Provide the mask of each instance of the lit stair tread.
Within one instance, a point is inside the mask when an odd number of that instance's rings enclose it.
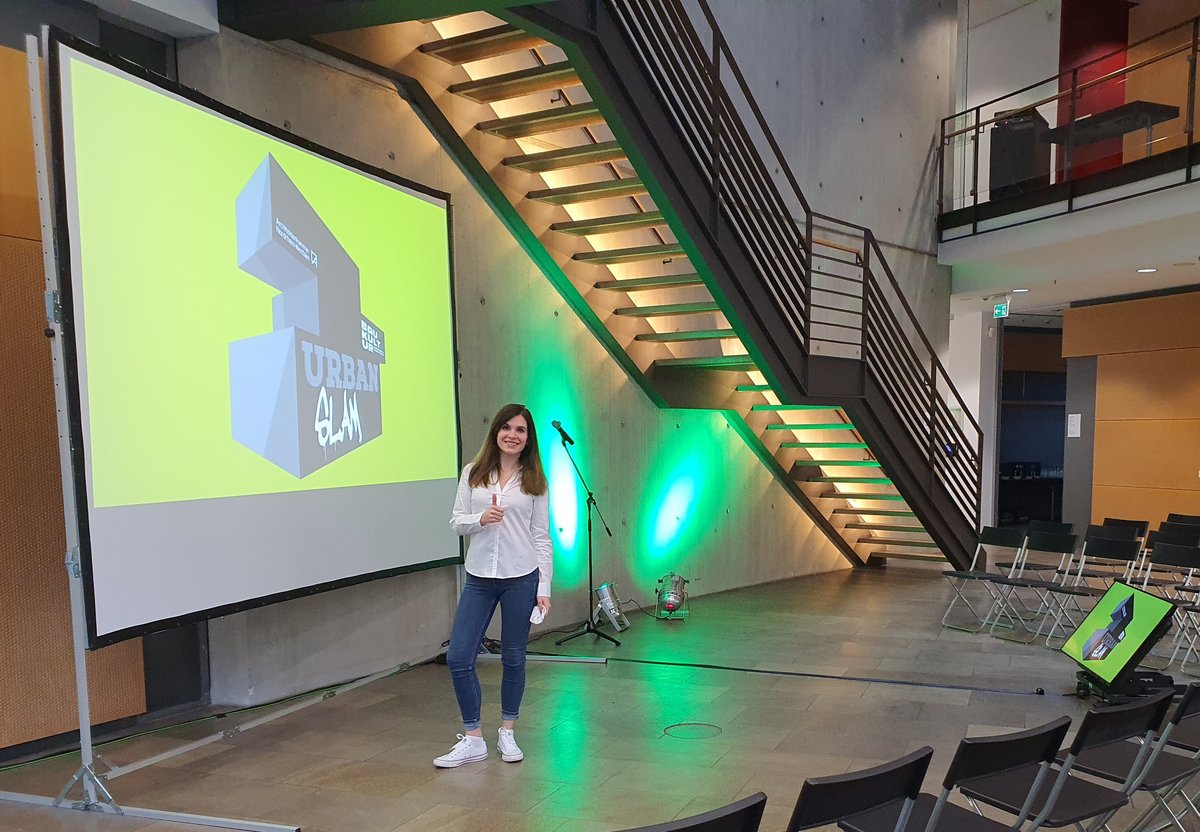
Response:
[[[529,199],[551,204],[560,205],[574,204],[602,199],[639,195],[647,192],[644,183],[637,177],[621,178],[561,187],[536,190],[526,193]]]
[[[781,448],[803,449],[868,449],[867,443],[863,442],[785,442],[780,445]]]
[[[898,494],[827,491],[820,494],[821,498],[849,500],[876,501],[904,501],[903,495]],[[859,509],[850,512],[861,514],[882,514],[882,512],[873,512],[869,510]]]
[[[635,336],[635,341],[656,342],[666,343],[710,340],[733,339],[738,337],[735,331],[731,328],[721,329],[693,330],[675,332],[642,333]]]
[[[873,560],[879,560],[894,559],[920,561],[934,562],[945,564],[947,559],[940,555],[932,555],[907,552],[896,552],[888,550],[881,551],[877,550],[870,553],[868,560],[868,564]]]
[[[749,355],[723,355],[708,357],[692,357],[663,359],[653,362],[655,366],[668,367],[688,367],[723,370],[749,371],[758,369]]]
[[[937,548],[938,544],[928,540],[902,539],[893,539],[869,536],[860,538],[855,542],[858,544],[883,544],[904,547]]]
[[[420,52],[453,64],[460,64],[498,56],[522,49],[534,47],[546,43],[543,39],[510,25],[506,24],[424,44],[419,47]]]
[[[877,477],[824,476],[818,477],[805,478],[804,482],[820,483],[872,484],[887,485],[893,484],[891,478]]]
[[[556,232],[575,235],[584,235],[601,234],[649,228],[667,224],[661,211],[647,211],[627,214],[553,223],[549,228]]]
[[[569,62],[565,61],[451,85],[448,91],[484,104],[544,91],[577,85],[579,81],[578,75]]]
[[[522,138],[539,134],[595,124],[604,121],[595,103],[587,102],[563,107],[558,107],[480,122],[476,126],[477,130],[508,139]]]
[[[834,405],[808,405],[782,404],[778,405],[766,404],[759,404],[752,407],[752,411],[840,411],[842,407]]]
[[[908,510],[882,509],[875,510],[849,507],[851,508],[836,508],[832,513],[836,515],[863,515],[876,516],[899,517],[916,517],[915,512]]]
[[[876,460],[801,460],[794,463],[796,466],[805,467],[868,467],[877,468],[881,467],[881,463]]]
[[[815,424],[774,424],[765,426],[767,430],[782,430],[797,431],[820,430],[855,430],[854,424],[849,423],[819,423]]]
[[[772,387],[767,384],[747,384],[745,385],[738,385],[736,388],[737,392],[772,392]]]
[[[616,308],[613,313],[621,316],[638,317],[662,317],[705,313],[719,311],[718,304],[714,301],[699,301],[699,302],[675,304],[639,306]]]
[[[616,279],[601,281],[594,284],[594,288],[603,290],[628,292],[703,285],[702,279],[694,273],[627,279]]]
[[[844,528],[852,530],[881,531],[887,531],[913,533],[920,534],[928,534],[921,526],[911,525],[854,522],[846,524]]]
[[[502,163],[506,166],[537,173],[614,161],[626,158],[626,154],[615,140],[588,145],[585,145],[504,158]]]
[[[683,246],[675,242],[657,245],[639,246],[577,253],[572,256],[574,261],[607,265],[619,264],[676,257],[683,254]]]

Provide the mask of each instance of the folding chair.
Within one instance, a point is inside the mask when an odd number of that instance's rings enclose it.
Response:
[[[925,746],[897,760],[871,769],[820,778],[809,778],[804,781],[786,832],[795,832],[834,823],[888,804],[901,803],[893,830],[899,832],[905,830],[933,752],[932,748]]]
[[[1194,515],[1175,513],[1169,513],[1167,517],[1167,522],[1197,525],[1200,525],[1200,515]]]
[[[987,557],[989,547],[1009,548],[1017,551],[1016,559],[1019,563],[1023,557],[1023,549],[1025,541],[1025,533],[1022,529],[992,527],[988,526],[982,530],[970,564],[967,570],[947,570],[942,573],[948,580],[955,593],[944,613],[941,624],[945,627],[970,632],[980,632],[984,626],[984,619],[970,602],[963,589],[971,582],[982,582],[985,586],[988,578],[1002,575],[1000,573],[977,568],[981,555]],[[966,626],[949,623],[951,612],[960,601],[964,604],[976,620],[977,626]],[[988,591],[995,603],[995,593],[989,586]]]
[[[1036,520],[1031,520],[1027,525],[1027,530],[1030,532],[1038,531],[1059,534],[1074,534],[1074,524],[1063,522]]]
[[[767,799],[765,793],[759,792],[751,796],[712,811],[691,817],[638,828],[627,832],[758,832]]]
[[[1057,828],[1093,821],[1089,829],[1099,829],[1121,808],[1128,804],[1140,773],[1152,749],[1152,740],[1171,703],[1173,689],[1124,705],[1094,709],[1085,714],[1075,738],[1058,764],[1058,777],[1045,779],[1035,794],[1030,811],[1036,813],[1030,828],[1035,830],[1042,826]],[[1026,807],[1026,800],[1040,772],[1040,766],[1028,765],[1009,772],[976,778],[962,785],[959,791],[974,804],[983,803],[1014,815]],[[1140,736],[1145,743],[1133,760],[1118,790],[1071,775],[1079,756],[1088,750]]]
[[[1056,605],[1049,592],[1058,585],[1054,581],[1025,575],[1025,571],[1048,572],[1066,577],[1074,555],[1077,539],[1074,534],[1031,531],[1027,537],[1023,556],[1024,562],[1021,574],[988,580],[996,586],[996,600],[984,621],[991,621],[990,634],[1009,639],[995,631],[1003,618],[1011,621],[1014,632],[1019,627],[1032,634],[1028,639],[1015,639],[1029,644],[1040,636],[1046,616],[1056,611]],[[1036,609],[1031,609],[1018,594],[1020,589],[1031,589],[1038,595],[1039,603]],[[1030,556],[1036,554],[1057,556],[1057,562],[1031,561]],[[1031,631],[1024,621],[1036,619],[1039,615],[1043,618],[1036,631]],[[1021,606],[1019,610],[1014,602]]]
[[[1072,721],[1064,716],[1043,726],[1005,735],[962,739],[945,777],[940,795],[920,793],[908,822],[908,829],[915,832],[997,832],[1019,828],[1029,816],[1034,795],[1040,790]],[[1031,766],[1038,769],[1027,799],[1022,805],[1014,823],[1001,823],[947,801],[954,790],[975,779],[1009,772]],[[839,823],[840,828],[849,832],[889,832],[895,828],[900,807],[894,803]]]
[[[1190,545],[1196,545],[1200,544],[1200,524],[1193,523],[1171,522],[1160,523],[1158,531],[1188,536],[1196,542]]]
[[[1128,519],[1110,518],[1106,517],[1103,522],[1103,527],[1131,527],[1137,529],[1137,537],[1145,538],[1149,530],[1150,521]]]
[[[1106,563],[1107,556],[1096,554],[1094,548],[1090,555],[1094,568],[1084,570],[1081,562],[1080,570],[1073,579],[1067,581],[1067,583],[1081,583],[1085,580],[1099,579],[1110,582],[1116,578],[1115,567],[1119,566],[1127,574],[1140,566],[1141,544],[1135,526],[1115,526],[1089,525],[1084,536],[1085,550],[1089,542],[1103,540],[1138,541],[1138,557],[1131,562],[1123,555],[1117,559],[1119,564]]]
[[[1141,588],[1175,605],[1174,623],[1175,627],[1172,639],[1172,651],[1166,662],[1159,670],[1169,666],[1183,650],[1181,669],[1196,652],[1196,645],[1200,638],[1200,606],[1194,593],[1200,593],[1200,585],[1193,583],[1200,571],[1200,547],[1180,545],[1155,540],[1146,561],[1145,572],[1139,584]],[[1154,577],[1156,569],[1175,572],[1174,577]],[[1150,532],[1151,539],[1160,533]],[[1180,574],[1184,580],[1180,584]]]
[[[1169,743],[1172,735],[1183,721],[1200,713],[1200,684],[1191,684],[1186,690],[1167,723],[1158,735],[1152,749],[1134,778],[1133,791],[1147,792],[1154,801],[1129,828],[1130,832],[1144,828],[1157,816],[1165,813],[1180,832],[1188,832],[1179,820],[1188,811],[1195,811],[1194,802],[1183,792],[1188,783],[1200,770],[1200,753],[1190,757],[1162,753]],[[1124,783],[1137,758],[1145,755],[1145,745],[1130,741],[1112,743],[1085,751],[1075,760],[1075,769],[1097,778],[1117,783]],[[1177,814],[1168,803],[1177,796],[1182,797],[1188,808],[1181,814]]]
[[[1073,567],[1069,574],[1064,576],[1064,583],[1048,587],[1048,601],[1056,610],[1046,616],[1053,615],[1053,622],[1046,636],[1046,646],[1052,649],[1055,635],[1064,622],[1072,629],[1077,626],[1087,612],[1079,602],[1084,599],[1098,599],[1115,580],[1130,582],[1141,554],[1141,543],[1135,538],[1121,540],[1099,537],[1085,539],[1078,561],[1078,568]],[[1086,569],[1089,556],[1104,559],[1114,564],[1124,563],[1125,567],[1119,575],[1115,570],[1100,572]],[[1105,581],[1105,587],[1097,587],[1084,582],[1089,576]],[[1078,621],[1072,612],[1080,614]]]

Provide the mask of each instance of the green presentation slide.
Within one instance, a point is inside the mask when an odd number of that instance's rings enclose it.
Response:
[[[1078,628],[1060,649],[1089,672],[1111,683],[1130,662],[1163,621],[1173,613],[1175,607],[1167,601],[1118,581],[1103,595]]]
[[[456,407],[447,210],[442,202],[391,185],[202,111],[161,91],[130,82],[82,61],[71,61],[68,113],[74,131],[64,153],[77,178],[78,289],[73,301],[85,374],[94,508],[452,478],[457,475]]]

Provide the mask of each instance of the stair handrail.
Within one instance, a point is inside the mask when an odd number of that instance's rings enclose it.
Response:
[[[721,70],[725,65],[774,158],[777,168],[803,213],[802,224],[789,215],[786,219],[799,237],[797,273],[801,298],[793,298],[795,287],[783,294],[792,302],[792,309],[782,309],[802,339],[806,352],[812,356],[812,248],[814,219],[833,219],[813,212],[706,0],[694,0],[710,29],[711,49],[706,49],[682,0],[593,0],[607,3],[644,60],[672,109],[671,114],[684,131],[698,127],[711,129],[710,141],[692,147],[699,163],[708,165],[714,205],[710,231],[715,233],[721,215],[751,245],[767,250],[754,256],[787,268],[786,252],[772,259],[770,234],[747,233],[745,218],[758,197],[767,207],[756,211],[758,220],[777,230],[780,218],[771,216],[771,207],[787,207],[775,178],[766,172],[745,128]],[[971,493],[957,501],[965,516],[978,528],[982,487],[982,431],[929,342],[874,234],[866,227],[838,220],[839,224],[858,229],[863,235],[862,360],[873,370],[871,359],[886,360],[887,356],[866,350],[869,315],[878,315],[882,323],[905,336],[908,348],[918,347],[924,354],[920,362],[931,401],[926,416],[931,479],[953,477]],[[867,284],[881,285],[871,264],[877,264],[907,318],[908,328],[919,335],[915,345],[889,304],[867,303]],[[941,390],[948,388],[970,423],[971,437],[957,421]],[[944,414],[968,453],[938,442],[938,436],[950,437]],[[906,405],[903,398],[881,386],[898,412]],[[740,176],[741,193],[726,194],[733,176]],[[741,140],[742,158],[726,146]],[[672,24],[669,31],[655,30],[665,22]],[[688,69],[698,70],[702,87]],[[781,290],[771,286],[778,299]],[[764,181],[753,181],[757,172]],[[732,214],[741,211],[742,220]]]

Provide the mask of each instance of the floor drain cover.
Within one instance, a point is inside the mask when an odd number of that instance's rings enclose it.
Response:
[[[722,729],[718,726],[709,723],[689,722],[672,724],[664,729],[664,733],[676,738],[689,739],[698,739],[714,737],[722,733]]]

